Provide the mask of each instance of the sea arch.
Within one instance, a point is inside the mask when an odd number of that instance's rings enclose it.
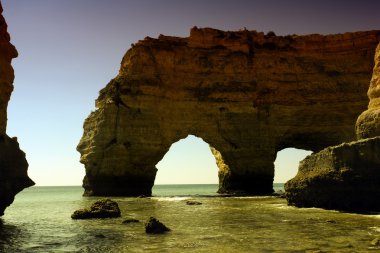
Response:
[[[177,142],[173,143],[168,151],[156,166],[157,170],[154,185],[181,184],[214,184],[218,183],[218,173],[219,169],[216,164],[215,159],[211,151],[209,144],[202,139],[193,135],[188,135],[186,138],[182,139]]]
[[[302,149],[290,148],[286,148],[277,152],[276,159],[274,163],[275,167],[275,172],[274,183],[284,183],[293,178],[298,173],[299,162],[303,160],[307,156],[313,152],[306,150]]]
[[[273,192],[274,163],[277,152],[289,146],[316,152],[326,147],[355,139],[354,125],[358,116],[368,105],[367,92],[373,64],[374,50],[380,38],[380,31],[351,33],[336,35],[274,36],[252,31],[225,32],[209,28],[199,29],[194,27],[188,38],[161,36],[157,39],[147,38],[133,45],[123,58],[118,76],[102,89],[96,102],[97,109],[86,119],[82,138],[77,148],[81,155],[81,162],[85,165],[86,173],[83,186],[87,195],[150,195],[156,172],[156,166],[173,143],[191,134],[199,137],[212,146],[219,166],[219,193],[267,194]]]

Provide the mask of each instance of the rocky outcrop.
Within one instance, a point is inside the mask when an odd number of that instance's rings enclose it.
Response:
[[[209,28],[199,29],[194,27],[187,39],[160,35],[158,39],[147,38],[135,44],[124,56],[118,76],[101,91],[96,103],[97,110],[91,113],[84,123],[84,132],[78,147],[86,172],[83,185],[87,195],[150,195],[156,172],[156,165],[163,157],[173,143],[190,135],[198,136],[210,145],[219,169],[219,193],[269,194],[273,191],[274,162],[277,151],[290,147],[318,151],[328,146],[355,139],[354,127],[357,117],[365,108],[368,102],[366,95],[373,65],[374,50],[380,38],[380,31],[349,33],[333,35],[279,36],[252,31],[225,32]]]
[[[286,195],[289,204],[301,207],[320,207],[328,209],[334,209],[355,212],[380,211],[380,136],[375,138],[367,139],[349,143],[345,143],[337,146],[329,147],[315,154],[309,156],[300,163],[298,175],[295,178],[286,183]]]
[[[93,203],[89,209],[85,208],[74,211],[74,212],[71,216],[72,219],[84,219],[103,218],[116,218],[121,216],[121,213],[118,205],[117,202],[113,201],[109,199],[103,199],[97,201]]]
[[[2,15],[3,10],[0,1],[0,86],[1,90],[0,95],[0,133],[6,133],[7,115],[7,107],[13,88],[14,73],[13,69],[11,65],[11,60],[18,55],[16,48],[10,43],[10,37],[7,31],[7,25],[3,16]]]
[[[380,136],[380,43],[376,49],[375,60],[375,64],[368,92],[368,96],[370,100],[369,102],[368,109],[361,114],[358,119],[356,125],[356,131],[358,139],[368,138],[378,136]]]
[[[375,59],[375,65],[368,93],[370,99],[368,110],[362,113],[359,117],[356,124],[356,131],[359,141],[344,143],[340,145],[327,148],[318,153],[310,155],[300,163],[299,171],[295,178],[286,183],[285,187],[287,200],[289,204],[301,207],[320,207],[330,209],[334,209],[357,212],[365,212],[380,211],[380,119],[379,115],[380,107],[380,95],[379,91],[380,85],[380,43],[376,50]]]
[[[34,182],[28,177],[27,172],[28,164],[25,157],[25,153],[19,149],[19,145],[16,138],[11,138],[6,135],[7,114],[7,107],[13,88],[14,73],[11,64],[11,60],[17,56],[17,52],[14,46],[10,42],[10,37],[7,31],[7,25],[2,15],[3,9],[0,1],[0,216],[3,215],[5,208],[13,202],[14,196],[24,188],[34,185]]]
[[[171,231],[170,229],[154,217],[150,217],[150,218],[145,224],[145,229],[146,233],[151,234],[162,234]]]

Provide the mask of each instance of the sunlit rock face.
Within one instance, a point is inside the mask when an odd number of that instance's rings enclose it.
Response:
[[[380,37],[380,31],[349,33],[333,35],[279,36],[244,30],[235,32],[225,32],[208,28],[203,29],[193,28],[188,38],[161,36],[157,39],[147,38],[135,44],[124,56],[119,73],[101,92],[96,102],[97,110],[91,113],[84,123],[84,133],[78,147],[86,172],[83,185],[87,195],[150,195],[156,172],[156,165],[163,157],[173,143],[191,134],[200,137],[211,146],[219,169],[219,193],[266,194],[271,193],[274,173],[274,162],[277,151],[290,147],[318,151],[325,147],[354,139],[355,120],[369,102],[366,95],[373,65],[374,50]]]
[[[11,138],[6,135],[7,114],[7,107],[13,88],[14,73],[11,64],[11,59],[17,57],[17,52],[14,46],[10,42],[10,37],[7,31],[7,25],[2,15],[3,9],[0,1],[0,216],[3,215],[4,209],[13,202],[15,195],[23,189],[35,184],[28,176],[27,173],[28,164],[25,158],[25,153],[19,149],[19,145],[16,138]]]
[[[357,212],[367,212],[380,211],[380,121],[379,113],[380,109],[379,97],[380,81],[380,43],[376,50],[375,59],[375,64],[368,92],[368,96],[370,99],[368,110],[364,111],[359,117],[356,124],[356,132],[359,140],[352,142],[326,148],[320,152],[311,155],[301,162],[299,167],[299,171],[295,178],[287,182],[285,186],[287,199],[289,204],[301,207],[320,207],[330,209],[334,209]]]
[[[375,66],[373,70],[372,78],[370,84],[368,92],[368,96],[370,100],[369,102],[368,109],[361,114],[358,119],[356,125],[356,130],[358,139],[368,138],[371,137],[380,136],[380,43],[376,49],[375,60]]]

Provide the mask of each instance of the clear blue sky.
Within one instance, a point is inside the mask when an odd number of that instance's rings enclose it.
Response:
[[[351,1],[264,0],[260,1],[250,0],[194,0],[190,1],[178,0],[1,0],[13,43],[19,51],[19,57],[13,61],[16,78],[14,83],[15,87],[8,110],[8,135],[18,136],[21,148],[26,152],[29,165],[29,175],[39,185],[80,185],[84,174],[84,168],[79,162],[79,155],[75,148],[82,134],[82,123],[94,107],[94,103],[99,91],[117,74],[122,57],[131,44],[147,36],[156,37],[160,34],[180,36],[188,36],[191,26],[212,27],[224,30],[238,30],[242,28],[267,32],[273,30],[277,35],[320,33],[324,34],[363,30],[380,29],[380,1],[369,0]],[[190,138],[172,146],[171,150],[160,164],[156,183],[217,183],[217,170],[207,145],[196,138]],[[284,182],[296,173],[298,162],[304,154],[296,151],[289,151],[282,155],[281,161],[276,163],[276,182]]]

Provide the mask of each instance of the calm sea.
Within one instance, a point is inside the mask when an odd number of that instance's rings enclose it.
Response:
[[[380,215],[365,215],[342,213],[313,208],[307,209],[299,209],[287,206],[286,200],[274,197],[218,197],[216,193],[217,185],[158,185],[153,188],[154,198],[111,198],[118,202],[122,212],[122,218],[97,220],[72,220],[70,216],[74,210],[88,206],[99,198],[95,197],[82,197],[82,187],[32,187],[17,195],[15,202],[5,211],[5,215],[0,220],[0,252],[12,253],[35,252],[102,252],[218,252],[379,252],[380,247],[369,244],[380,233]],[[154,216],[171,228],[172,232],[162,235],[147,235],[144,231],[144,223],[150,216]],[[125,218],[134,218],[143,222],[126,225],[121,223]],[[189,206],[184,203],[188,198],[204,203],[198,206]],[[281,189],[282,185],[276,185],[276,189]]]

